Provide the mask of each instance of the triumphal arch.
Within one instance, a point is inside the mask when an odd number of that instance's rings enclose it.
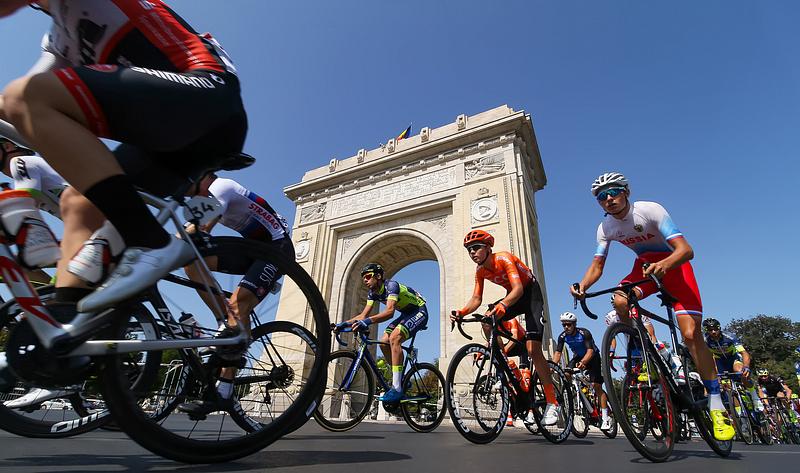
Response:
[[[297,260],[315,280],[327,302],[333,323],[348,318],[362,309],[366,292],[360,281],[360,268],[369,261],[381,262],[388,278],[408,264],[422,260],[436,260],[439,268],[440,314],[430,314],[430,324],[440,323],[440,363],[444,368],[450,355],[466,342],[457,332],[449,332],[448,309],[459,307],[471,296],[476,267],[462,247],[462,238],[469,229],[482,228],[495,236],[497,250],[510,250],[531,266],[545,289],[545,283],[534,194],[545,186],[546,179],[531,119],[525,112],[502,106],[473,116],[459,115],[454,122],[435,128],[423,127],[418,134],[399,141],[393,139],[376,149],[362,149],[348,159],[331,159],[328,165],[306,172],[301,182],[284,188],[285,193],[297,206],[292,234]],[[283,287],[277,317],[310,324],[299,296],[291,287]],[[505,295],[501,287],[488,284],[484,301],[493,301]]]

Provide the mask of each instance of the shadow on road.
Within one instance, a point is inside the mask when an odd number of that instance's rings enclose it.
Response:
[[[109,466],[124,467],[118,471],[136,472],[161,470],[201,472],[231,472],[267,468],[272,468],[330,464],[367,463],[408,460],[413,457],[407,455],[383,451],[362,451],[356,452],[326,451],[281,450],[283,451],[262,451],[240,460],[233,462],[205,465],[182,465],[155,456],[129,455],[54,455],[45,457],[27,458],[9,458],[4,461],[4,467],[17,467],[45,473],[61,473],[74,472],[76,467],[86,467]]]
[[[675,449],[667,461],[670,462],[685,460],[692,457],[697,458],[710,458],[724,460],[740,460],[743,458],[741,454],[739,454],[734,451],[727,457],[721,457],[712,451],[698,450],[679,450]],[[641,457],[630,460],[631,463],[644,464],[652,464],[653,462],[642,457]],[[635,450],[632,451],[636,454]]]

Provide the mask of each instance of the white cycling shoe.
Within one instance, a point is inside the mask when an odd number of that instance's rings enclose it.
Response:
[[[601,424],[600,429],[601,430],[605,431],[611,429],[612,424],[611,423],[611,419],[612,418],[608,417],[604,419],[603,419]]]
[[[191,246],[184,241],[172,236],[167,246],[157,249],[131,247],[124,251],[121,261],[106,281],[93,292],[78,302],[77,309],[81,312],[96,312],[135,295],[154,284],[163,276],[173,270],[186,265],[195,256]]]
[[[554,425],[558,422],[558,407],[553,404],[547,404],[542,420],[542,423],[547,426]]]
[[[76,391],[58,390],[51,390],[43,388],[33,388],[26,394],[15,399],[4,402],[5,407],[12,408],[22,408],[41,403],[48,400],[63,397],[73,393]]]
[[[532,411],[529,411],[527,414],[524,422],[530,425],[531,424],[535,424],[536,420],[535,421],[535,417]]]

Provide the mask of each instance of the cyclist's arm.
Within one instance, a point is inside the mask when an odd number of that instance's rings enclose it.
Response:
[[[750,368],[751,358],[749,354],[746,350],[743,350],[739,352],[742,357],[742,363],[744,367]]]
[[[570,287],[570,290],[573,295],[581,295],[600,279],[603,273],[605,262],[605,257],[595,256],[579,284],[580,288],[578,293],[575,292],[574,288]]]
[[[378,313],[378,314],[371,317],[372,323],[379,323],[390,319],[393,315],[396,309],[396,300],[389,298],[386,303],[386,307],[384,311]]]
[[[512,289],[500,302],[504,304],[506,309],[514,304],[522,297],[524,290],[519,273],[514,262],[505,258],[502,259],[498,258],[497,260],[502,265]]]
[[[469,314],[473,312],[480,306],[482,302],[483,284],[483,278],[476,276],[475,280],[475,284],[472,297],[468,300],[466,304],[459,311],[461,316]]]
[[[594,347],[594,343],[593,338],[591,334],[588,330],[584,330],[584,345],[587,350],[585,354],[580,361],[583,366],[587,365],[594,355],[595,352]]]
[[[584,356],[580,361],[581,365],[584,367],[586,367],[591,359],[594,355],[594,349],[592,348],[588,348],[585,355]]]
[[[651,264],[645,271],[646,275],[652,273],[661,276],[665,273],[692,259],[694,255],[692,248],[684,237],[680,236],[669,240],[670,245],[674,248],[672,253],[667,257],[660,261]]]
[[[552,361],[557,364],[560,362],[565,341],[565,334],[562,332],[557,339],[556,347],[555,347]]]
[[[554,351],[553,355],[552,360],[555,364],[559,364],[561,359],[562,354],[561,351]]]
[[[516,344],[515,340],[521,340],[522,338],[519,332],[518,325],[514,324],[510,330],[510,332],[512,335],[511,339],[505,344],[503,348],[503,352],[507,354],[512,350]]]
[[[356,321],[365,319],[369,314],[372,310],[374,303],[372,300],[368,300],[362,312],[355,316],[344,322],[351,324]]]

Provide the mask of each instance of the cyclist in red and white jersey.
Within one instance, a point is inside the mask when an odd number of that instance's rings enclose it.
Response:
[[[163,274],[186,263],[192,256],[189,246],[168,234],[158,223],[134,190],[134,183],[164,196],[176,190],[189,170],[213,166],[221,157],[240,152],[246,135],[247,122],[235,69],[218,43],[210,36],[198,34],[161,0],[39,0],[31,3],[52,17],[52,27],[44,39],[42,56],[27,75],[8,84],[0,97],[0,118],[11,122],[26,141],[74,187],[69,212],[65,212],[65,195],[61,207],[65,225],[62,254],[70,256],[78,251],[86,238],[79,231],[87,220],[107,218],[116,227],[128,248],[114,273],[93,294],[78,278],[70,277],[65,264],[58,264],[56,301],[77,304],[82,311],[94,311],[139,292],[158,280]],[[0,17],[7,16],[30,2],[6,0],[0,6]],[[123,143],[111,153],[99,138],[108,138]]]
[[[665,287],[678,301],[674,304],[675,314],[686,345],[690,351],[709,394],[709,404],[715,437],[719,440],[729,440],[736,435],[721,399],[715,363],[701,331],[702,305],[699,292],[689,260],[693,258],[693,250],[664,208],[655,202],[629,201],[629,183],[621,173],[612,172],[602,174],[593,182],[591,190],[606,214],[606,219],[598,226],[597,237],[598,246],[593,260],[577,289],[570,287],[570,293],[579,299],[601,277],[610,243],[616,240],[632,249],[637,256],[630,274],[623,278],[621,283],[632,282],[647,278],[651,274],[662,280]],[[622,321],[629,321],[627,300],[623,292],[617,292],[614,298],[614,308]],[[645,298],[658,290],[653,282],[635,288],[640,298]],[[646,270],[642,268],[645,262],[650,263]]]

